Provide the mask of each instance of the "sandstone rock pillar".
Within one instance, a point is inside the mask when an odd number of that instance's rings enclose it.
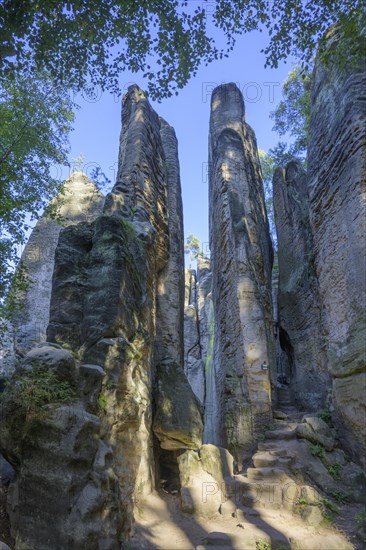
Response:
[[[49,313],[55,252],[59,236],[62,228],[84,221],[89,222],[95,219],[102,211],[104,198],[93,182],[82,172],[77,171],[73,173],[65,183],[61,193],[50,203],[57,208],[58,220],[53,219],[46,213],[40,218],[30,235],[21,257],[22,262],[26,268],[30,283],[29,287],[22,297],[23,307],[14,317],[3,352],[4,358],[0,360],[0,371],[7,371],[6,365],[13,365],[16,358],[22,357],[36,344],[46,340],[46,331],[49,320]]]
[[[209,201],[211,265],[213,276],[213,305],[215,344],[213,361],[216,375],[219,409],[218,432],[223,443],[239,460],[243,451],[250,452],[259,432],[271,417],[271,402],[270,369],[275,369],[275,363],[271,295],[271,272],[273,256],[268,223],[265,209],[263,188],[254,132],[245,121],[244,104],[242,96],[236,85],[231,83],[217,87],[212,94],[209,143]]]
[[[319,291],[322,302],[322,316],[326,338],[328,369],[333,378],[333,402],[342,436],[353,454],[365,461],[366,451],[366,412],[365,405],[366,383],[366,362],[365,357],[366,327],[365,308],[366,304],[365,251],[366,217],[366,129],[365,106],[366,74],[365,65],[349,69],[342,74],[336,66],[326,69],[318,62],[314,70],[308,157],[308,184],[310,204],[310,222],[313,234],[316,271],[319,283]]]
[[[125,520],[125,530],[130,528],[135,505],[154,488],[155,480],[153,446],[153,431],[163,449],[198,448],[201,443],[202,423],[198,405],[184,374],[183,363],[183,299],[184,293],[182,215],[176,138],[173,131],[153,110],[143,92],[136,86],[131,86],[123,99],[122,124],[117,181],[111,193],[106,198],[103,214],[93,223],[68,228],[61,233],[56,254],[50,321],[47,333],[48,339],[74,351],[82,362],[101,366],[106,373],[103,382],[100,436],[113,451],[115,474],[118,480]]]

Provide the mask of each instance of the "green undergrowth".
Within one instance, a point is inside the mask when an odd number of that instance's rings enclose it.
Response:
[[[324,410],[320,411],[318,416],[325,422],[327,423],[331,423],[331,414],[329,410]]]
[[[328,473],[334,478],[332,479],[338,480],[340,479],[340,475],[341,469],[342,468],[340,464],[326,464],[326,469],[327,467]]]
[[[327,499],[323,499],[323,503],[326,508],[331,512],[337,514],[339,513],[339,508],[336,504],[331,501]]]
[[[346,494],[341,491],[331,491],[330,494],[332,497],[337,503],[342,505],[347,503],[348,501],[349,503],[349,498],[347,494]]]
[[[314,444],[310,444],[310,451],[313,456],[319,458],[322,462],[333,479],[338,480],[340,479],[340,477],[342,466],[339,464],[330,464],[326,462],[325,448],[321,444],[318,443]]]
[[[51,403],[70,403],[76,396],[75,390],[68,381],[60,381],[53,370],[44,365],[33,363],[30,369],[17,371],[7,380],[5,388],[3,392],[0,396],[0,402],[2,406],[11,406],[16,417],[23,416],[27,418],[31,417],[40,416],[44,410],[44,406]]]
[[[325,457],[325,449],[321,444],[317,443],[318,444],[310,444],[310,451],[312,455],[323,460]]]
[[[136,233],[134,225],[128,219],[124,218],[120,219],[123,230],[123,232],[127,240],[134,238],[136,235]]]
[[[267,541],[263,539],[260,539],[256,541],[256,550],[288,550],[288,547],[283,545],[278,546],[278,545],[273,546]]]

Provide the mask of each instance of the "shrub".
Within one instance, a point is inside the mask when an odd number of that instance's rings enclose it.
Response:
[[[327,508],[332,512],[337,514],[339,513],[339,509],[338,506],[329,500],[328,499],[324,499],[323,502],[326,507]]]
[[[355,519],[357,524],[366,527],[366,512],[362,512],[355,515]]]
[[[321,444],[317,443],[318,444],[311,444],[310,446],[310,450],[312,455],[321,459],[324,459],[325,455],[325,450],[323,446]]]
[[[261,540],[256,541],[256,550],[272,550],[271,547],[270,543],[269,543],[263,539],[259,539]]]
[[[107,406],[107,398],[105,394],[101,392],[98,398],[98,404],[101,410],[106,410]]]
[[[340,478],[340,474],[341,466],[340,464],[327,464],[326,467],[330,475],[336,480]]]
[[[0,401],[5,405],[11,405],[17,409],[17,415],[24,415],[28,417],[40,414],[44,405],[51,403],[63,403],[70,402],[75,396],[75,392],[69,382],[59,380],[54,372],[44,365],[33,363],[30,369],[15,372],[8,380],[4,392],[0,395]]]
[[[320,410],[319,416],[323,421],[329,423],[331,420],[331,414],[329,410],[322,410],[321,412]]]
[[[330,493],[334,500],[340,504],[344,504],[348,502],[348,495],[340,491],[333,491]]]

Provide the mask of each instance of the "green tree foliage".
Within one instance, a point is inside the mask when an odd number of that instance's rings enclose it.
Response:
[[[309,70],[302,69],[298,66],[295,66],[288,76],[283,85],[283,98],[275,110],[270,114],[275,123],[273,129],[281,136],[288,135],[292,141],[289,146],[286,142],[279,142],[277,146],[269,151],[275,165],[285,164],[294,157],[305,160],[307,149],[307,142],[310,120],[311,96],[311,74]]]
[[[191,233],[189,233],[186,238],[186,243],[184,246],[186,255],[187,254],[189,254],[189,258],[190,264],[191,265],[193,259],[197,259],[198,256],[202,254],[201,249],[201,247],[199,239]]]
[[[95,184],[98,189],[106,193],[106,189],[111,185],[111,181],[106,175],[99,165],[98,167],[92,169],[90,174],[90,178],[93,183]]]
[[[0,83],[0,317],[8,317],[16,306],[16,292],[9,296],[6,306],[4,301],[13,280],[13,290],[26,286],[24,266],[19,268],[15,280],[11,276],[17,262],[19,250],[25,239],[25,235],[31,220],[36,219],[55,193],[60,190],[61,181],[56,176],[56,168],[67,163],[68,143],[68,136],[71,129],[73,118],[72,103],[67,92],[63,86],[57,84],[44,73],[34,72],[31,79],[13,75]]]
[[[236,36],[252,30],[260,30],[267,29],[270,37],[269,44],[262,50],[266,57],[266,66],[277,67],[280,60],[286,60],[290,55],[294,55],[303,67],[312,62],[316,51],[325,62],[336,62],[345,69],[350,63],[357,62],[363,59],[364,51],[360,43],[360,32],[365,29],[366,21],[366,13],[364,0],[331,0],[305,1],[283,0],[279,1],[267,0],[217,0],[215,12],[213,16],[216,25],[224,31],[228,39],[230,47],[234,46]],[[329,36],[335,32],[338,34],[339,39],[331,50],[327,47]]]
[[[277,248],[277,236],[275,223],[274,216],[273,193],[273,189],[272,182],[275,165],[272,156],[268,154],[263,150],[259,149],[258,151],[262,172],[264,191],[265,198],[265,202],[269,224],[271,237],[275,248]]]
[[[271,236],[275,247],[277,246],[277,238],[274,218],[273,195],[272,179],[276,166],[283,166],[296,157],[306,163],[307,142],[310,120],[311,96],[310,90],[311,86],[311,74],[309,70],[302,69],[296,65],[283,84],[283,98],[271,115],[275,123],[273,129],[281,136],[288,135],[291,141],[289,145],[285,142],[281,141],[267,153],[259,149],[259,157],[261,164],[266,205],[270,227]]]
[[[359,30],[366,27],[366,12],[363,0],[274,1],[270,0],[218,0],[193,3],[186,0],[150,0],[144,3],[133,0],[75,0],[66,2],[19,0],[4,0],[0,6],[0,76],[26,69],[33,60],[63,82],[69,82],[79,90],[88,82],[100,85],[102,89],[119,90],[119,74],[126,69],[134,72],[143,71],[149,82],[149,91],[153,97],[167,97],[186,84],[191,75],[195,75],[201,62],[207,63],[224,56],[233,48],[238,35],[254,30],[267,30],[271,39],[264,50],[267,65],[276,68],[279,62],[294,53],[303,63],[310,63],[317,47],[325,59],[336,55],[339,63],[347,66],[352,58],[360,53]],[[336,22],[341,39],[333,49],[326,49],[326,40],[330,27]],[[211,34],[213,25],[221,30],[227,42],[227,48],[218,48]]]
[[[0,8],[0,24],[2,31],[0,38],[0,73],[5,74],[19,69],[24,70],[33,57],[36,64],[44,67],[63,82],[68,82],[77,89],[82,89],[89,82],[114,92],[120,91],[119,76],[125,69],[135,72],[142,71],[150,83],[149,90],[153,97],[166,97],[185,85],[191,75],[195,74],[202,59],[207,63],[223,55],[213,44],[213,40],[206,35],[206,13],[201,4],[195,9],[185,9],[189,3],[176,0],[151,0],[147,2],[138,2],[134,0],[77,0],[66,2],[51,1],[34,3],[30,0],[6,0]]]

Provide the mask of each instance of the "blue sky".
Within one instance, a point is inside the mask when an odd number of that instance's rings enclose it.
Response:
[[[199,237],[202,243],[208,243],[208,200],[207,161],[210,96],[212,89],[217,85],[227,82],[236,82],[244,95],[247,122],[253,127],[257,137],[258,147],[267,151],[276,144],[279,138],[272,130],[273,122],[268,116],[282,98],[281,85],[294,64],[293,60],[280,64],[278,69],[264,68],[265,56],[259,51],[267,44],[268,38],[265,33],[253,32],[239,38],[235,48],[226,59],[213,62],[208,67],[201,67],[198,73],[178,95],[158,103],[151,100],[154,109],[174,127],[178,138],[184,213],[184,222],[185,234],[191,232]],[[75,97],[81,108],[77,112],[74,126],[75,130],[71,135],[71,160],[83,153],[84,163],[81,167],[88,175],[93,167],[100,166],[113,184],[116,174],[120,131],[121,127],[121,98],[95,88],[91,89],[87,88],[86,92]],[[133,75],[126,72],[121,75],[122,88],[126,90],[131,83],[135,82],[144,90],[148,85],[140,75]]]

